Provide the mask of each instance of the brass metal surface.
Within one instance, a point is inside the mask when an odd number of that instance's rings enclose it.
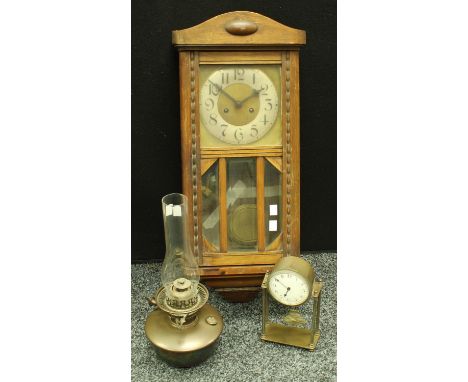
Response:
[[[235,83],[225,87],[219,96],[217,107],[218,112],[228,124],[239,126],[245,125],[253,121],[257,116],[260,109],[260,101],[258,96],[251,97],[252,93],[252,88],[245,84]],[[237,106],[233,104],[233,100],[245,100],[241,105]]]
[[[299,311],[300,310],[292,309],[281,319],[287,324],[294,325],[300,324],[304,324],[308,321],[303,317]]]
[[[300,275],[307,281],[310,292],[311,291],[315,275],[315,271],[309,262],[299,257],[291,256],[287,256],[280,259],[276,264],[271,273],[272,275],[277,272],[284,271],[288,271],[296,273]]]
[[[323,283],[322,281],[314,278],[315,272],[312,266],[306,261],[299,258],[287,257],[280,260],[271,272],[267,272],[263,279],[262,286],[262,330],[261,339],[267,341],[304,348],[314,352],[320,337],[320,331],[319,327],[321,294]],[[299,273],[308,280],[312,277],[310,284],[310,293],[309,297],[304,304],[307,303],[312,299],[313,304],[311,322],[310,328],[297,327],[296,325],[306,325],[307,321],[297,310],[291,309],[283,319],[286,325],[270,321],[269,316],[270,304],[269,302],[270,294],[268,289],[270,276],[272,278],[277,270],[293,270]],[[306,264],[301,261],[296,260],[303,260]]]
[[[167,296],[166,291],[164,287],[159,288],[156,293],[154,299],[158,307],[162,310],[169,314],[174,315],[186,315],[195,313],[197,311],[207,302],[209,294],[207,288],[203,284],[199,283],[197,286],[198,292],[196,297],[197,299],[195,303],[183,308],[178,307],[174,307]]]
[[[257,208],[255,204],[243,204],[235,209],[230,217],[229,228],[230,239],[241,245],[246,245],[246,246],[255,244],[257,240],[257,225],[256,218]]]
[[[313,351],[316,346],[320,336],[320,332],[313,333],[311,330],[307,329],[290,326],[286,327],[282,325],[270,322],[266,324],[264,335],[262,333],[262,340],[293,346],[304,348]]]
[[[315,275],[315,271],[309,262],[299,257],[287,256],[282,258],[277,262],[275,266],[271,272],[271,278],[280,273],[291,273],[296,274],[303,278],[306,283],[307,288],[308,292],[307,301],[310,297],[312,293],[312,289]],[[271,296],[280,303],[284,305],[284,302],[277,299],[270,289],[270,282],[268,285],[269,291]],[[303,301],[296,304],[289,304],[290,306],[301,305],[305,302]]]
[[[177,328],[172,325],[169,315],[164,311],[157,309],[150,313],[145,324],[145,331],[148,338],[156,348],[159,356],[171,364],[181,367],[189,367],[201,362],[211,354],[220,335],[223,329],[223,319],[217,310],[209,304],[205,304],[198,312],[198,319],[195,325],[184,328]]]

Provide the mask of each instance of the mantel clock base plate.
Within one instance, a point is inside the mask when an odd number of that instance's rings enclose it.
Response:
[[[267,341],[303,348],[314,351],[320,337],[320,331],[311,332],[311,330],[297,327],[288,327],[285,331],[285,326],[271,322],[266,325],[264,334],[261,335],[261,339]]]

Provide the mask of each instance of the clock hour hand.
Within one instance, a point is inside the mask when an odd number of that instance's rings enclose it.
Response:
[[[231,100],[235,103],[236,108],[240,108],[242,106],[241,102],[240,102],[234,98],[222,88],[222,87],[215,83],[210,80],[208,81],[217,88],[220,92],[224,94]]]
[[[242,106],[244,102],[253,97],[258,95],[260,93],[261,89],[259,90],[253,89],[252,93],[250,95],[239,101],[238,101],[240,105],[241,106]]]

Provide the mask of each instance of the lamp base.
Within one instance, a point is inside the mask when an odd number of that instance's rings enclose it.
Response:
[[[176,327],[171,323],[170,316],[165,312],[159,309],[155,310],[149,314],[145,326],[146,335],[155,347],[158,355],[169,364],[178,367],[189,367],[197,365],[207,359],[214,351],[219,337],[223,328],[223,319],[217,310],[209,304],[205,304],[197,313],[198,319],[196,323],[187,327],[180,328]]]

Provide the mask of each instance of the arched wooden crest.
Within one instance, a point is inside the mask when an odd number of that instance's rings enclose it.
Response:
[[[221,45],[226,49],[232,49],[237,46],[241,47],[245,50],[250,44],[257,49],[263,47],[270,48],[274,47],[278,49],[282,47],[290,50],[305,44],[306,40],[305,31],[289,27],[267,17],[257,13],[246,11],[236,11],[219,15],[208,20],[193,27],[181,30],[172,31],[172,43],[180,49],[186,49],[195,50],[202,47],[206,49],[212,46],[219,50]]]

